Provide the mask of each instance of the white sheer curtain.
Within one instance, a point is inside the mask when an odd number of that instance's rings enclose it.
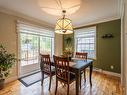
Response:
[[[35,25],[28,23],[20,21],[17,21],[17,29],[18,31],[16,32],[20,32],[27,33],[36,34],[44,36],[54,37],[54,32],[53,31],[43,27]]]

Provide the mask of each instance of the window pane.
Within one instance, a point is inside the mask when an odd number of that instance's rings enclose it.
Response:
[[[86,29],[85,28],[81,30],[80,28],[81,32],[81,34],[79,30],[77,33],[75,33],[76,40],[75,38],[76,42],[75,40],[77,47],[76,45],[77,49],[76,51],[81,52],[87,52],[88,54],[88,58],[95,58],[95,42],[96,32],[96,28],[94,28],[93,27],[92,32],[90,28],[89,29],[88,28],[86,32]]]
[[[52,47],[54,42],[52,40],[54,39],[50,37],[48,37],[37,35],[22,33],[20,33],[20,37],[21,49],[20,53],[21,55],[21,66],[28,65],[32,64],[39,63],[39,53],[53,54],[52,51]],[[40,53],[39,51],[40,49]]]
[[[31,64],[38,63],[38,49],[39,51],[38,42],[38,36],[30,34],[27,34],[21,33],[21,37],[20,35],[21,41],[21,64],[22,66]]]
[[[48,37],[45,37],[41,36],[40,39],[40,53],[44,54],[48,54],[52,55],[52,38]]]

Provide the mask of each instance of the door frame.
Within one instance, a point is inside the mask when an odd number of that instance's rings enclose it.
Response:
[[[18,71],[18,78],[22,77],[23,76],[30,74],[29,72],[28,73],[27,72],[22,75],[21,72],[22,68],[21,68],[21,59],[20,58],[21,58],[21,42],[20,42],[20,39],[21,39],[21,33],[24,33],[25,34],[37,35],[38,36],[38,46],[39,48],[38,48],[38,53],[40,53],[40,36],[42,36],[42,37],[49,37],[49,36],[39,35],[39,34],[31,34],[31,33],[18,32],[18,70],[17,71]],[[51,55],[53,55],[54,54],[54,50],[53,50],[54,49],[54,37],[50,37],[50,40],[51,40]],[[37,69],[32,71],[32,73],[39,71],[39,68],[37,68]],[[39,67],[39,63],[36,64],[33,64],[34,67],[37,67],[38,66]],[[28,66],[26,66],[26,69]],[[38,56],[39,57],[39,56]],[[39,61],[38,61],[39,62]],[[31,68],[31,67],[30,67]],[[34,69],[35,69],[35,68]],[[29,70],[28,71],[29,71]]]

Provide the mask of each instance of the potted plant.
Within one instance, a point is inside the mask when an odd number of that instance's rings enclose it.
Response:
[[[72,47],[66,47],[63,53],[65,57],[68,57],[71,62],[71,58],[73,54]]]
[[[5,48],[5,46],[4,48],[1,44],[0,47],[0,88],[1,90],[4,86],[5,78],[8,77],[10,69],[15,63],[16,59],[14,54],[8,53]]]
[[[64,50],[63,53],[64,56],[68,57],[68,58],[71,62],[71,58],[73,55],[73,44],[72,46],[73,41],[73,37],[69,37],[71,36],[68,37],[65,39],[66,45]]]

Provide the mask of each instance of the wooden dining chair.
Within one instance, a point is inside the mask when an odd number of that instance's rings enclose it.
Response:
[[[81,58],[85,60],[87,60],[87,53],[77,52],[75,54],[75,58]]]
[[[41,58],[40,66],[42,74],[42,78],[41,82],[43,86],[44,76],[44,74],[48,75],[50,78],[49,89],[50,91],[51,85],[52,76],[55,75],[55,67],[51,66],[50,55],[46,55],[40,54],[40,60]]]
[[[80,58],[87,61],[87,53],[80,52],[76,52],[75,54],[75,58]],[[80,87],[81,89],[81,85],[82,73],[84,72],[84,80],[86,83],[86,70],[83,70],[82,72],[81,70],[80,79]]]
[[[75,74],[71,73],[69,70],[69,61],[66,59],[61,57],[55,56],[53,56],[56,70],[56,84],[55,95],[56,95],[57,91],[58,83],[58,81],[63,82],[65,84],[67,84],[67,95],[69,95],[69,84],[71,84],[75,79]]]

